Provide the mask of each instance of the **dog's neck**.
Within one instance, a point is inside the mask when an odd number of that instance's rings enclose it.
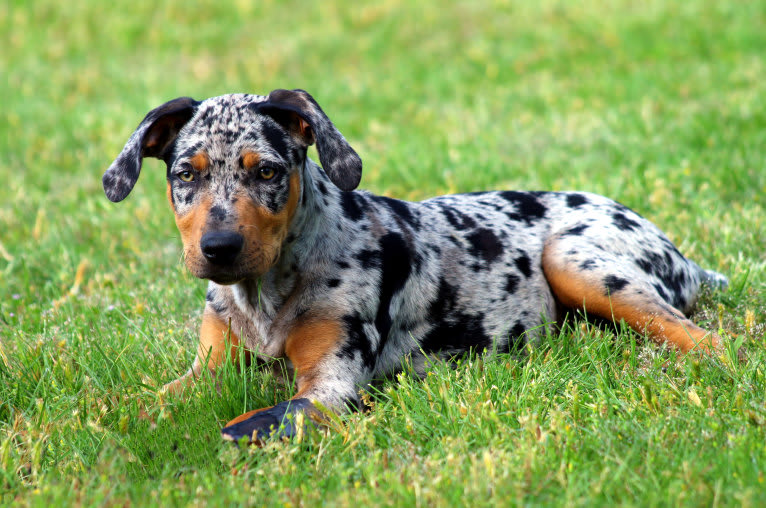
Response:
[[[307,157],[301,168],[301,190],[300,203],[290,224],[287,235],[276,263],[258,279],[248,279],[236,284],[235,292],[265,318],[274,319],[284,305],[293,293],[311,283],[326,270],[322,269],[335,261],[327,255],[332,252],[339,252],[338,246],[342,246],[342,235],[337,225],[339,221],[339,203],[341,190],[334,185],[319,166]]]

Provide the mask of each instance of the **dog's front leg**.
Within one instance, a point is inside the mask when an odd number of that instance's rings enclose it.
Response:
[[[231,331],[230,322],[226,322],[207,306],[202,320],[199,343],[196,356],[190,369],[181,377],[163,386],[161,392],[173,395],[179,393],[201,375],[205,364],[210,372],[214,373],[225,361],[229,360],[236,364],[238,363],[239,337]]]
[[[250,411],[230,421],[222,431],[224,439],[238,441],[245,436],[249,442],[261,443],[267,437],[293,437],[320,415],[319,406],[338,412],[346,411],[348,403],[357,401],[357,387],[363,380],[363,369],[356,363],[362,361],[355,355],[338,354],[347,337],[344,324],[339,320],[325,316],[303,318],[291,328],[285,346],[285,352],[295,371],[298,391],[293,398],[271,407]]]

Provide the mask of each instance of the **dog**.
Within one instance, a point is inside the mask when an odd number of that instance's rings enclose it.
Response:
[[[183,243],[185,265],[192,274],[209,281],[196,358],[187,373],[162,388],[176,394],[208,368],[213,374],[225,362],[238,362],[238,351],[264,359],[284,358],[298,386],[295,397],[272,407],[250,411],[229,422],[221,432],[227,440],[259,442],[268,436],[293,437],[321,408],[341,412],[360,405],[359,390],[373,379],[396,372],[407,358],[421,374],[429,358],[447,358],[469,351],[514,351],[537,339],[569,313],[578,311],[617,323],[621,321],[659,344],[665,343],[683,352],[717,353],[722,347],[722,338],[695,325],[684,315],[693,307],[703,283],[725,287],[726,278],[685,258],[657,227],[620,203],[586,192],[537,192],[497,191],[443,196],[413,203],[356,191],[362,172],[361,159],[311,96],[303,90],[274,90],[268,96],[233,94],[197,101],[184,96],[150,110],[101,179],[109,200],[119,202],[133,190],[145,156],[164,160],[167,166],[167,194]],[[321,167],[307,157],[307,148],[315,143]]]

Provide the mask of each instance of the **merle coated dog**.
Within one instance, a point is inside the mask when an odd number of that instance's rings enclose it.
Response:
[[[144,157],[160,158],[167,164],[167,194],[183,241],[185,264],[195,276],[209,280],[196,359],[188,372],[163,388],[176,393],[206,369],[215,370],[243,350],[262,358],[285,358],[297,383],[297,394],[289,401],[241,415],[223,429],[224,438],[258,440],[273,431],[284,437],[299,431],[291,416],[316,413],[315,403],[340,412],[359,403],[359,389],[376,377],[398,370],[406,357],[420,370],[428,357],[448,357],[470,350],[510,351],[536,338],[568,312],[579,309],[591,316],[624,323],[658,343],[668,343],[683,352],[721,349],[721,338],[693,324],[683,315],[695,304],[702,282],[724,285],[727,279],[686,259],[656,226],[624,206],[602,196],[581,192],[534,192],[498,191],[444,196],[413,203],[356,191],[363,170],[360,158],[310,95],[300,90],[275,90],[267,96],[232,94],[199,101],[178,97],[149,112],[103,177],[104,190],[111,201],[124,200],[136,183]],[[315,142],[321,167],[307,157],[307,147]]]

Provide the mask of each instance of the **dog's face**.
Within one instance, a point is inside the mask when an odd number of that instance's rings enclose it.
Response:
[[[103,176],[106,195],[115,202],[125,198],[137,180],[143,156],[162,158],[167,164],[167,192],[183,242],[186,265],[195,276],[223,284],[229,284],[264,274],[278,259],[291,222],[301,202],[303,166],[307,147],[316,141],[321,162],[330,179],[344,191],[357,187],[361,174],[361,160],[309,95],[301,91],[276,90],[267,97],[241,94],[226,95],[199,102],[186,98],[171,101],[150,112],[131,137],[122,152]]]
[[[268,270],[279,256],[281,246],[298,205],[301,193],[301,169],[312,133],[306,122],[299,118],[285,118],[284,124],[257,111],[258,97],[234,95],[200,103],[196,113],[180,131],[172,157],[166,161],[168,166],[167,192],[183,242],[186,265],[194,275],[224,284],[259,275]]]

